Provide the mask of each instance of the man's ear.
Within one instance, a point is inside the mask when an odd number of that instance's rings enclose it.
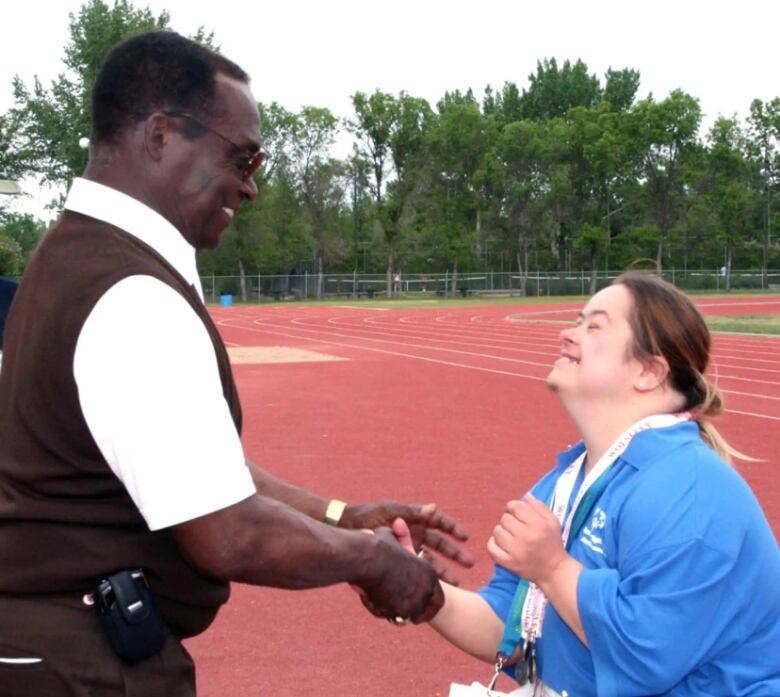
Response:
[[[649,392],[664,384],[668,377],[670,370],[667,360],[662,356],[653,356],[642,363],[642,369],[635,379],[634,386],[639,392]]]
[[[144,126],[144,146],[147,153],[154,162],[159,162],[162,158],[164,149],[171,140],[173,122],[168,116],[161,112],[155,112],[146,119]]]

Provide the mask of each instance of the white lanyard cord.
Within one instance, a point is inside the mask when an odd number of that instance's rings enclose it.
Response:
[[[588,453],[584,452],[561,473],[556,483],[551,509],[561,524],[563,545],[567,545],[574,516],[583,498],[589,489],[614,462],[624,453],[634,436],[643,431],[654,428],[664,428],[689,420],[691,415],[687,412],[676,414],[660,414],[647,417],[635,423],[618,437],[586,475],[580,487],[564,524],[564,515],[580,470]],[[532,641],[541,636],[542,626],[547,600],[542,592],[535,584],[531,583],[522,608],[522,638]]]

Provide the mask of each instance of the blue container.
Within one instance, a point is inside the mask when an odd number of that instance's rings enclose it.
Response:
[[[224,294],[220,296],[220,305],[223,307],[228,307],[232,306],[233,302],[233,296],[230,294]]]

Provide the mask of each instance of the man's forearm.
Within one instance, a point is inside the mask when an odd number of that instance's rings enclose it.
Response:
[[[279,501],[319,521],[324,521],[327,507],[329,501],[307,490],[288,483],[278,478],[247,460],[246,462],[254,482],[257,492],[262,496]]]
[[[279,501],[256,494],[232,506],[174,526],[172,530],[181,553],[190,564],[202,573],[223,581],[234,581],[292,589],[312,588],[345,582],[361,587],[372,611],[385,617],[400,616],[423,622],[440,608],[443,598],[435,570],[400,546],[390,530],[379,530],[374,536],[358,531],[339,529],[323,524]]]
[[[190,562],[204,573],[221,579],[291,589],[310,588],[345,582],[363,585],[375,574],[375,542],[368,536],[358,532],[336,530],[292,509],[284,503],[265,497],[253,496],[239,504],[178,526],[174,530],[180,547]]]

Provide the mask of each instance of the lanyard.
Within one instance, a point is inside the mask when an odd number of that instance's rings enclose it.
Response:
[[[562,540],[567,551],[584,525],[594,506],[614,475],[613,464],[625,451],[635,435],[644,430],[667,427],[688,420],[691,415],[687,412],[678,414],[663,414],[650,416],[637,422],[618,437],[585,477],[572,504],[568,517],[564,520],[564,515],[580,470],[584,463],[586,452],[568,466],[559,476],[553,491],[547,503],[562,525]],[[515,649],[523,640],[532,642],[541,637],[542,627],[547,600],[537,586],[521,578],[510,609],[499,651],[500,655],[511,656]]]

